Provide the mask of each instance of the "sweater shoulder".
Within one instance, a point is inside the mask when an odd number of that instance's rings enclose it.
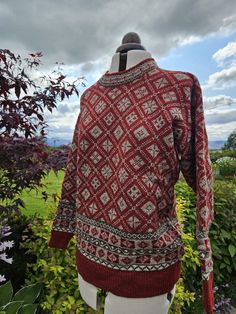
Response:
[[[180,82],[186,82],[192,84],[196,80],[198,80],[197,76],[194,73],[186,71],[178,70],[174,70],[162,68],[159,68],[162,74],[167,76],[171,78],[172,77],[176,80]]]
[[[97,83],[99,82],[97,80],[95,83],[90,86],[82,92],[81,96],[80,96],[82,101],[86,101],[89,97],[90,99],[91,94],[98,93],[100,93],[104,91],[105,89],[105,87]]]

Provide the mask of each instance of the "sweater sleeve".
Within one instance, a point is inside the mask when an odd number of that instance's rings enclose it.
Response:
[[[209,237],[209,230],[214,218],[213,182],[213,171],[208,148],[208,136],[206,130],[201,86],[197,77],[192,74],[193,80],[193,84],[189,91],[185,92],[187,96],[181,107],[179,116],[176,123],[174,123],[174,135],[177,152],[180,158],[179,163],[181,171],[188,184],[196,194],[196,237],[201,265],[203,302],[207,314],[213,313],[214,300],[213,289],[213,263],[211,245]]]
[[[65,173],[62,185],[61,195],[52,224],[50,239],[48,245],[49,247],[54,248],[66,249],[68,245],[70,240],[75,233],[76,229],[76,221],[75,217],[76,209],[76,176],[77,162],[78,128],[78,122],[82,113],[80,111],[76,124],[73,136],[71,147],[68,156],[67,160]]]

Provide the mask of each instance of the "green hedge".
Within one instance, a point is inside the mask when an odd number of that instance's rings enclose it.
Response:
[[[235,183],[228,181],[214,180],[214,220],[210,229],[209,235],[211,240],[212,246],[214,264],[215,284],[220,285],[230,281],[232,274],[234,274],[236,270],[236,187]],[[196,222],[196,212],[195,208],[196,196],[187,185],[185,182],[180,182],[176,185],[177,195],[183,196],[186,201],[186,214],[187,218],[185,222],[184,229],[192,234],[195,234]],[[194,247],[196,250],[196,242],[194,242]]]
[[[235,157],[236,159],[236,150],[211,150],[209,151],[210,153],[210,157],[212,162],[215,162],[217,159],[228,156],[229,157]]]

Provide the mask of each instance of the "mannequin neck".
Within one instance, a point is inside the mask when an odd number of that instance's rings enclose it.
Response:
[[[127,52],[127,60],[126,69],[130,68],[131,67],[145,59],[150,58],[152,57],[150,52],[148,52],[145,50],[131,50]],[[109,72],[110,73],[119,71],[120,53],[118,52],[113,55]]]

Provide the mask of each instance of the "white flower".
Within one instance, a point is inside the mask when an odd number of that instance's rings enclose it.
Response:
[[[9,249],[13,247],[14,243],[14,241],[2,241],[4,242],[0,243],[0,252],[6,250],[8,247]]]
[[[11,234],[12,234],[12,232],[8,232],[4,231],[4,235],[3,233],[2,238],[7,236]]]
[[[13,258],[7,258],[7,257],[6,253],[2,253],[1,255],[0,253],[0,260],[2,260],[10,264],[12,264],[13,260]]]
[[[4,275],[0,275],[0,283],[6,281],[6,279]]]
[[[216,160],[215,163],[219,163],[227,161],[232,161],[236,160],[236,158],[227,156],[223,156],[225,157],[222,157]]]

